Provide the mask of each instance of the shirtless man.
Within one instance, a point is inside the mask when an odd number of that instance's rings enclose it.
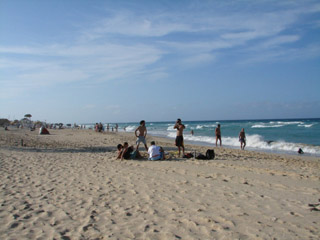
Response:
[[[178,148],[179,152],[179,156],[180,158],[181,149],[182,147],[183,155],[185,154],[184,151],[183,135],[183,131],[185,128],[186,127],[182,124],[181,119],[177,119],[176,123],[175,124],[174,129],[177,129],[177,134],[175,142],[175,144]]]
[[[218,139],[220,142],[220,147],[222,145],[221,136],[220,124],[219,123],[216,129],[215,128],[216,142],[216,147],[217,145]]]
[[[136,149],[138,150],[140,142],[143,142],[145,147],[146,151],[148,151],[148,146],[147,148],[146,140],[147,130],[145,126],[145,122],[143,119],[141,122],[140,120],[140,125],[135,131],[135,136],[137,137],[136,144],[137,144]],[[139,135],[138,133],[139,131]]]
[[[240,146],[243,151],[246,145],[246,138],[244,129],[243,127],[240,133],[239,132],[239,136]]]

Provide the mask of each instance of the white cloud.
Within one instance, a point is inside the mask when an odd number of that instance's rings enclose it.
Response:
[[[199,54],[183,60],[184,63],[189,66],[194,66],[195,68],[198,64],[202,64],[206,63],[211,62],[216,58],[211,54]]]
[[[221,3],[217,4],[217,8],[200,4],[202,7],[179,11],[161,12],[161,9],[144,14],[126,10],[109,13],[108,17],[93,23],[90,28],[80,29],[80,34],[74,36],[78,41],[72,42],[35,45],[0,46],[0,51],[3,55],[0,59],[0,69],[6,72],[7,76],[0,76],[0,83],[10,91],[22,85],[26,91],[39,87],[60,84],[68,82],[77,83],[93,84],[120,79],[132,79],[138,76],[145,79],[154,81],[169,76],[166,63],[157,64],[168,55],[179,60],[175,62],[191,65],[214,61],[219,61],[215,52],[226,50],[236,50],[243,53],[242,62],[270,61],[277,59],[293,59],[319,56],[319,45],[313,44],[299,48],[291,45],[301,40],[302,36],[300,32],[289,33],[285,32],[292,29],[292,25],[296,24],[304,14],[316,13],[320,11],[320,4],[314,4],[313,0],[303,4],[291,1],[282,3],[272,2],[275,6],[272,10],[253,12],[254,7],[262,3],[248,1],[248,6],[244,7],[236,2]],[[228,6],[234,7],[227,13],[219,9]],[[263,51],[263,55],[255,53]],[[290,43],[290,48],[285,48]]]

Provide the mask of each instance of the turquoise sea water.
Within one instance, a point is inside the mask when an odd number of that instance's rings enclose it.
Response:
[[[299,148],[302,148],[306,155],[320,156],[320,119],[277,119],[273,120],[255,120],[223,121],[182,121],[186,127],[184,134],[185,141],[191,143],[212,146],[215,142],[215,136],[214,131],[219,122],[221,126],[222,140],[223,147],[240,148],[238,137],[240,131],[243,127],[246,133],[247,141],[247,150],[254,150],[271,152],[296,154]],[[146,126],[149,134],[174,139],[177,131],[173,129],[175,121],[170,122],[146,122]],[[127,132],[134,132],[140,123],[118,123],[119,127],[119,131],[124,131],[124,126]],[[114,127],[116,123],[109,123],[110,127]],[[93,127],[93,124],[86,124],[87,127]],[[194,130],[194,136],[191,135],[191,130]]]

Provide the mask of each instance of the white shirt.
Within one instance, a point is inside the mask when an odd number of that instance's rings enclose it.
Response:
[[[155,145],[151,145],[148,150],[149,158],[151,158],[156,157],[160,155],[160,147]]]

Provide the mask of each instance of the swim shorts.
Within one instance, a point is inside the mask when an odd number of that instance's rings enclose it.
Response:
[[[138,139],[137,137],[136,143],[137,145],[141,142],[145,144],[146,146],[146,141],[144,136],[138,136]]]
[[[177,147],[182,146],[183,148],[183,136],[177,136],[175,142],[176,140],[176,146],[179,146]]]
[[[149,158],[149,160],[161,160],[163,157],[163,152],[160,152],[160,153],[157,157]]]

